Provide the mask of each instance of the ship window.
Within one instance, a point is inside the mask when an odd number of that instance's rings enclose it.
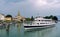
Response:
[[[34,20],[37,21],[39,20]]]
[[[44,23],[39,23],[42,24],[46,24]]]
[[[39,21],[40,21],[40,20],[39,19]]]
[[[37,24],[39,24],[38,22]]]

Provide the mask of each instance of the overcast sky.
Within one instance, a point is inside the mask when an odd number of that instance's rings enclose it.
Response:
[[[0,13],[5,14],[10,14],[14,16],[16,16],[18,11],[20,11],[20,14],[25,17],[36,16],[40,15],[41,16],[54,15],[60,15],[60,0],[0,0]]]

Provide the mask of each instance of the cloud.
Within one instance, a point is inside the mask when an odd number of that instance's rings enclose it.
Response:
[[[39,8],[44,7],[42,8],[46,7],[44,8],[49,7],[56,7],[57,4],[59,6],[60,3],[57,3],[60,1],[54,0],[31,0],[33,1],[30,0],[30,4],[31,2],[34,6],[32,7],[37,7],[37,8],[41,7]]]
[[[19,9],[21,13],[21,15],[25,16],[29,16],[28,17],[33,15],[34,16],[38,14],[39,13],[41,15],[45,15],[43,16],[48,15],[59,15],[60,10],[59,12],[60,8],[60,0],[27,0],[19,1],[15,1],[9,0],[11,1],[0,0],[0,10],[4,12],[2,13],[13,14],[11,15],[16,15],[18,10]]]

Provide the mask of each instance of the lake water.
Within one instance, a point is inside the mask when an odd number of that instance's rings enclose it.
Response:
[[[57,23],[55,27],[44,29],[31,30],[31,31],[24,30],[24,28],[22,24],[18,23],[19,24],[14,24],[9,26],[9,28],[6,28],[0,29],[0,37],[60,37],[60,23]]]

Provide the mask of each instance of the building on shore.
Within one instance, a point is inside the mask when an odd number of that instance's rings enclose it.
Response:
[[[12,21],[12,16],[11,15],[7,15],[6,17],[5,15],[5,21]]]
[[[20,11],[18,11],[18,13],[16,17],[14,18],[13,19],[13,20],[21,22],[21,21],[25,21],[25,17],[24,17],[20,15]]]
[[[4,21],[5,19],[5,15],[4,14],[0,14],[0,21]]]

